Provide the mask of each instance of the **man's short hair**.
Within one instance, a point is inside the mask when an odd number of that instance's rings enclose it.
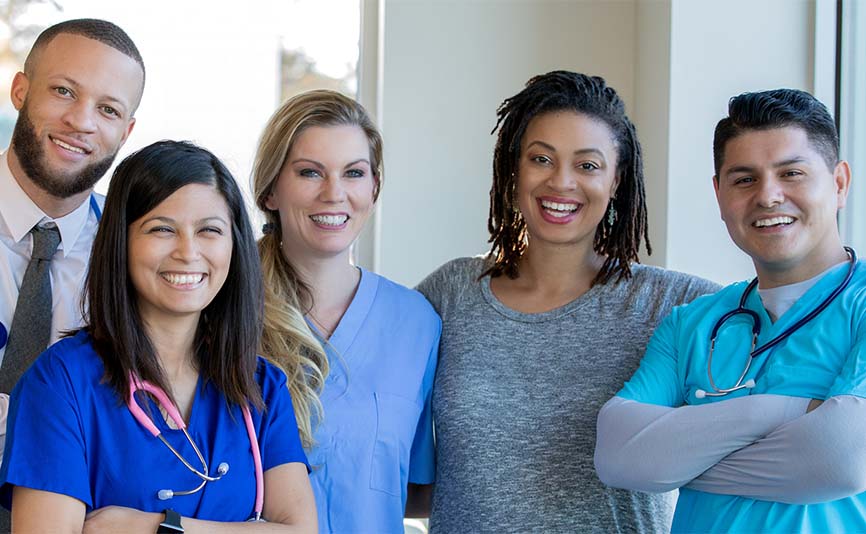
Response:
[[[139,51],[130,37],[118,26],[108,21],[97,19],[75,19],[58,23],[46,29],[38,36],[25,61],[24,72],[30,76],[35,65],[39,51],[58,35],[63,34],[69,34],[82,36],[100,42],[117,50],[136,61],[142,70],[143,80],[145,72],[145,67]]]
[[[825,106],[812,95],[804,91],[793,89],[778,89],[760,92],[744,93],[729,99],[728,116],[719,121],[715,129],[713,145],[715,174],[718,177],[723,162],[726,145],[730,140],[750,130],[765,130],[794,126],[802,128],[815,149],[822,156],[831,171],[839,161],[839,139],[834,120]]]

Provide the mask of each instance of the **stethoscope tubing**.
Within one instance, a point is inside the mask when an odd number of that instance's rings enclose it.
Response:
[[[222,464],[216,476],[209,475],[207,464],[199,449],[187,431],[187,426],[176,407],[163,390],[147,381],[139,380],[130,374],[130,389],[127,401],[128,408],[133,417],[150,433],[161,441],[183,464],[190,471],[201,479],[201,483],[194,489],[179,491],[169,490],[169,497],[193,494],[202,489],[206,483],[220,480],[228,469],[227,464]],[[201,471],[195,468],[166,440],[161,431],[145,413],[135,400],[135,393],[140,390],[152,394],[160,408],[165,410],[168,416],[182,432],[193,449],[202,466]],[[242,410],[245,425],[250,443],[251,451],[253,458],[256,487],[256,494],[253,514],[250,521],[260,521],[263,509],[264,479],[259,446],[249,406],[245,405]],[[225,470],[221,468],[226,465]]]
[[[848,270],[844,279],[817,307],[768,342],[756,348],[756,343],[761,330],[760,316],[752,310],[746,308],[746,303],[750,294],[756,287],[758,283],[757,276],[749,283],[740,298],[738,307],[722,316],[715,324],[710,335],[710,347],[707,368],[708,379],[714,392],[710,392],[703,390],[696,390],[696,396],[701,399],[705,396],[718,397],[741,389],[754,387],[754,380],[743,381],[749,371],[754,358],[775,347],[812,320],[829,306],[847,287],[852,279],[858,260],[856,253],[852,247],[843,247],[850,257]],[[719,331],[726,321],[740,314],[747,315],[752,321],[752,343],[745,367],[733,388],[717,388],[712,373],[712,360],[717,336]]]
[[[179,496],[192,494],[202,489],[206,483],[220,480],[225,473],[220,468],[220,472],[216,477],[208,474],[207,464],[199,449],[187,431],[186,426],[176,407],[168,398],[164,391],[145,381],[140,381],[130,376],[130,392],[128,402],[128,407],[134,418],[148,430],[151,434],[160,439],[171,452],[182,462],[185,467],[201,479],[201,483],[192,490],[174,491],[170,494]],[[138,405],[135,401],[134,394],[139,389],[146,391],[155,397],[159,404],[183,433],[193,449],[202,466],[201,470],[195,468],[167,441],[160,431]],[[256,487],[256,495],[253,515],[250,521],[260,521],[262,516],[264,487],[263,471],[258,441],[253,423],[249,406],[243,406],[242,411],[250,443],[254,464]],[[95,196],[91,193],[89,203],[98,223],[102,221],[102,211]],[[8,337],[8,330],[5,325],[0,322],[0,348],[5,347]]]

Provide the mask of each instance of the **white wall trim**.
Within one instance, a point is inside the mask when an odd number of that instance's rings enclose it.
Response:
[[[384,0],[361,0],[361,25],[359,49],[358,78],[358,100],[366,109],[380,129],[383,122],[383,116],[384,30]],[[376,204],[365,227],[354,246],[354,259],[356,264],[372,271],[378,271],[381,267],[381,199]]]
[[[836,0],[815,0],[813,15],[814,19],[813,50],[813,86],[812,95],[826,105],[832,115],[836,114],[835,105],[836,83]]]
[[[843,241],[854,247],[862,253],[866,248],[866,101],[863,97],[866,92],[866,66],[863,62],[866,55],[866,6],[862,1],[845,0],[842,7],[842,60],[840,126],[841,158],[849,161],[852,171],[852,184],[846,208],[840,213],[840,229]]]

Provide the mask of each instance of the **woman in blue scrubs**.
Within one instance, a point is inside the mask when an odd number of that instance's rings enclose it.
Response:
[[[96,531],[185,532],[255,532],[273,529],[276,522],[292,532],[315,531],[314,504],[285,374],[256,355],[261,323],[262,285],[254,240],[241,194],[231,174],[214,155],[188,143],[163,141],[145,148],[122,161],[113,176],[95,243],[86,287],[90,307],[85,328],[47,349],[24,375],[12,393],[5,455],[0,475],[3,504],[11,507],[14,532]],[[264,498],[263,515],[271,524],[249,522]],[[145,382],[154,385],[150,395],[141,390]]]
[[[382,138],[363,108],[356,102],[333,91],[312,91],[290,99],[274,113],[261,138],[254,170],[254,187],[257,204],[266,216],[265,235],[259,243],[266,286],[265,334],[262,353],[282,365],[293,380],[310,390],[327,374],[321,393],[321,411],[312,408],[314,433],[310,436],[311,480],[317,503],[320,532],[401,532],[408,488],[433,482],[432,431],[429,406],[441,324],[439,318],[422,295],[352,264],[351,248],[373,209],[382,185]],[[319,347],[287,343],[288,337],[310,327],[323,346]]]

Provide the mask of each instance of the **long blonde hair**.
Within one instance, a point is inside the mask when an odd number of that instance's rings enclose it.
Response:
[[[322,406],[318,396],[329,370],[328,358],[319,340],[313,333],[304,319],[304,315],[312,308],[312,292],[282,251],[282,231],[278,211],[267,209],[266,202],[273,190],[293,144],[305,129],[315,126],[351,125],[361,127],[370,143],[370,161],[374,179],[374,201],[378,196],[383,177],[382,160],[382,138],[361,104],[337,92],[326,90],[317,90],[304,93],[287,100],[271,117],[261,136],[253,168],[253,190],[258,208],[265,214],[267,231],[258,243],[265,289],[265,314],[261,348],[261,353],[286,372],[302,444],[309,449],[313,444],[312,418],[319,421],[323,418]]]

